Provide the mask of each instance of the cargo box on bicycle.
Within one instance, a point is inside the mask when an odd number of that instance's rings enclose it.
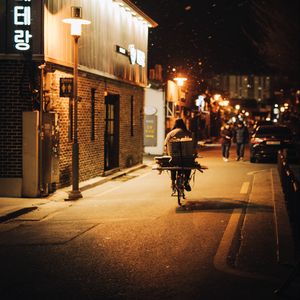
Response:
[[[191,138],[184,138],[180,139],[175,139],[169,142],[169,150],[171,158],[171,164],[181,166],[187,166],[185,167],[192,166],[195,162],[195,151],[193,141]]]

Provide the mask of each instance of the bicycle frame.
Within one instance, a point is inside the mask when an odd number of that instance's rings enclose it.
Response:
[[[177,192],[178,205],[180,206],[182,205],[181,201],[181,197],[183,199],[185,199],[185,195],[184,188],[185,190],[184,184],[186,179],[185,178],[185,174],[182,172],[178,172],[176,178],[175,184],[175,188]]]

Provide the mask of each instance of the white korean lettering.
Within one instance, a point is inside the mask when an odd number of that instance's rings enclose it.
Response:
[[[130,60],[130,63],[134,65],[136,62],[137,51],[136,50],[134,45],[132,44],[131,43],[128,47],[129,56]]]
[[[145,67],[145,53],[143,51],[139,50],[137,50],[137,56],[136,63],[141,66],[144,67]]]
[[[31,7],[29,6],[15,6],[14,9],[14,24],[17,25],[30,25],[31,23]]]
[[[16,43],[15,48],[18,50],[22,50],[22,51],[31,49],[30,48],[30,46],[29,41],[32,36],[29,31],[30,30],[15,30],[14,33],[15,33],[14,38],[14,42]]]

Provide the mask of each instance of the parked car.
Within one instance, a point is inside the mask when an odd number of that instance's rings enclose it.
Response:
[[[287,126],[281,125],[264,125],[262,126],[258,126],[255,131],[250,140],[250,162],[253,163],[262,159],[271,159],[276,160],[277,156],[278,150],[286,148],[294,147],[293,136],[292,132]]]
[[[257,127],[262,126],[269,125],[267,126],[271,125],[275,125],[273,121],[269,120],[259,120],[255,121],[255,122],[251,131],[252,133],[253,134],[257,128]]]

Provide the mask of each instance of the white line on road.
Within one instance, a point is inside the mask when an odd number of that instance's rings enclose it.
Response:
[[[216,254],[214,258],[214,264],[217,270],[223,271],[229,269],[226,262],[234,236],[238,223],[240,217],[242,212],[242,209],[238,208],[240,209],[234,209],[232,213],[229,221],[220,243]]]
[[[234,209],[231,216],[218,248],[215,257],[214,255],[213,263],[216,269],[222,272],[242,277],[245,277],[254,279],[265,280],[277,283],[281,281],[277,278],[266,276],[260,274],[243,271],[230,267],[227,263],[227,259],[230,253],[230,249],[235,235],[237,231],[238,224],[242,213],[242,208],[237,208],[239,209]]]
[[[250,182],[243,182],[242,186],[240,190],[240,193],[243,194],[247,194],[249,188]]]

